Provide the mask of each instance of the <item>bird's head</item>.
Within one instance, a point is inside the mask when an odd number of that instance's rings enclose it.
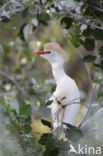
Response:
[[[42,51],[35,52],[33,53],[41,56],[46,59],[51,63],[55,63],[59,62],[60,63],[64,63],[67,57],[66,54],[60,46],[59,44],[51,42],[48,43],[44,45],[44,50]]]

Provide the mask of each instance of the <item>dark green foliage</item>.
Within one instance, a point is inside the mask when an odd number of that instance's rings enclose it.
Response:
[[[51,93],[55,92],[56,88],[56,85],[54,85],[51,90]]]
[[[49,128],[53,128],[52,124],[50,124],[52,123],[46,120],[42,119],[41,120],[42,124],[49,127]]]
[[[25,124],[24,127],[24,132],[27,134],[31,133],[32,129],[33,128],[29,125],[31,124]]]
[[[85,41],[84,46],[86,50],[90,51],[94,50],[95,46],[95,43],[93,39],[91,38],[86,38]]]
[[[88,0],[84,1],[80,0],[75,0],[78,9],[72,8],[72,5],[70,10],[65,8],[69,6],[67,6],[60,10],[59,0],[57,4],[54,0],[47,0],[45,1],[39,0],[33,1],[31,0],[27,2],[21,1],[16,1],[21,4],[14,9],[19,9],[21,6],[24,7],[19,14],[16,13],[8,15],[8,12],[14,8],[15,6],[10,3],[5,9],[7,16],[2,14],[1,8],[7,1],[0,1],[0,14],[1,24],[0,29],[2,38],[1,39],[0,46],[3,42],[4,50],[3,56],[0,50],[0,59],[1,63],[0,66],[1,70],[11,74],[17,82],[17,84],[21,87],[20,91],[17,86],[6,78],[0,77],[0,88],[1,92],[5,93],[11,91],[17,91],[9,98],[13,98],[17,100],[19,106],[18,111],[10,106],[11,104],[4,101],[1,102],[5,112],[10,117],[10,122],[6,128],[19,138],[19,143],[24,150],[31,152],[25,155],[35,156],[58,156],[62,150],[68,152],[69,148],[69,141],[75,143],[84,136],[80,129],[76,127],[69,124],[63,123],[68,127],[65,131],[66,136],[68,139],[68,141],[58,138],[54,133],[52,123],[46,120],[40,118],[45,118],[46,111],[42,113],[42,107],[51,105],[53,102],[53,100],[48,100],[45,105],[45,101],[54,93],[56,89],[56,84],[51,88],[52,85],[45,84],[45,79],[43,75],[45,71],[40,72],[38,69],[38,65],[40,70],[43,63],[39,62],[37,57],[33,56],[30,50],[29,44],[32,39],[35,43],[34,44],[34,50],[37,49],[41,50],[46,42],[53,40],[59,42],[64,46],[66,45],[63,39],[58,39],[54,36],[49,36],[45,34],[44,27],[49,28],[46,26],[54,22],[49,21],[54,20],[62,26],[63,34],[72,44],[76,48],[83,48],[78,50],[80,51],[80,55],[84,56],[84,50],[86,55],[82,60],[87,63],[91,62],[94,65],[92,71],[100,74],[92,74],[95,75],[102,75],[103,67],[103,48],[102,44],[103,40],[103,12],[99,11],[101,10],[99,3],[101,2],[97,0],[92,1]],[[51,133],[43,133],[40,138],[39,143],[44,146],[43,150],[45,150],[43,153],[42,148],[39,144],[36,147],[35,142],[35,137],[31,135],[32,129],[31,125],[32,123],[32,108],[34,108],[33,112],[40,109],[40,112],[33,113],[37,118],[41,119],[42,124],[50,128]],[[103,97],[102,84],[102,78],[97,77],[93,82],[97,84],[101,90],[99,91],[98,95],[98,99],[102,101]],[[30,26],[30,34],[28,31],[28,41],[24,37],[24,29],[26,25]],[[56,99],[58,104],[64,109],[68,106],[66,105],[62,105],[62,101],[67,97],[63,97],[60,101]],[[6,84],[11,84],[11,89],[7,92],[4,88]],[[41,42],[40,47],[35,44],[37,40]],[[32,19],[36,19],[37,25],[32,23]],[[98,48],[99,59],[98,63],[98,56],[95,48]],[[26,92],[26,94],[22,93],[22,87]],[[71,54],[73,56],[73,60],[77,59],[79,64],[79,59],[76,58]],[[78,2],[82,2],[84,5],[78,5]],[[79,15],[77,11],[80,6],[80,10]],[[88,52],[86,51],[93,51],[93,49],[95,53]],[[24,59],[24,64],[23,62],[22,59]],[[92,53],[89,55],[87,54]],[[35,122],[34,127],[35,129]],[[99,8],[99,10],[96,9]],[[49,114],[50,117],[50,111]]]
[[[23,116],[30,117],[31,116],[32,110],[31,105],[27,104],[29,105],[26,105],[22,107],[20,107],[20,115],[25,115]]]
[[[103,69],[103,60],[101,60],[100,65],[101,69]]]
[[[21,128],[20,128],[19,124],[13,123],[15,124],[9,124],[8,127],[9,128],[14,132],[19,132]]]
[[[92,62],[96,60],[96,56],[92,55],[86,55],[83,59],[84,62]]]
[[[11,19],[6,16],[2,16],[1,19],[2,17],[2,22],[7,23],[8,21],[9,23]]]
[[[38,14],[37,17],[39,21],[39,22],[45,25],[49,24],[48,23],[49,20],[50,22],[50,15],[47,13],[41,13],[43,14]]]
[[[47,0],[48,3],[52,3],[54,1],[52,0]]]
[[[45,145],[46,151],[45,149],[44,155],[46,156],[50,156],[48,155],[53,156],[51,155],[57,156],[59,152],[59,148],[57,148],[57,141],[55,137],[54,137],[52,133],[44,133],[41,137],[39,141],[39,142],[41,145]]]
[[[67,17],[63,17],[60,22],[63,28],[68,29],[71,27],[73,20],[72,19]]]
[[[29,15],[28,14],[29,8],[28,7],[24,9],[22,13],[22,17],[25,18]]]
[[[98,98],[102,98],[103,96],[103,91],[100,91],[98,94]]]
[[[24,151],[24,155],[22,156],[27,155],[31,155],[31,156],[36,154],[37,156],[41,153],[42,149],[39,145],[37,146],[34,145],[35,138],[31,135],[32,128],[31,125],[31,107],[30,105],[26,105],[21,108],[21,106],[18,114],[16,111],[16,110],[11,107],[10,104],[6,104],[4,100],[0,100],[0,104],[5,108],[6,114],[7,112],[10,118],[11,124],[10,122],[7,126],[7,128],[16,134],[17,137],[18,135],[19,143]],[[27,135],[28,134],[30,135]]]
[[[94,36],[96,40],[103,40],[103,30],[96,29],[93,33]]]
[[[90,36],[93,32],[93,28],[92,30],[90,26],[88,26],[86,30],[83,31],[82,35],[87,37]]]
[[[99,49],[99,54],[102,58],[103,56],[103,47],[102,45]]]
[[[18,35],[20,38],[21,39],[24,41],[25,41],[23,30],[26,25],[28,24],[24,23],[21,27],[19,31]]]
[[[53,100],[50,100],[46,102],[45,106],[48,106],[52,104],[53,102]]]

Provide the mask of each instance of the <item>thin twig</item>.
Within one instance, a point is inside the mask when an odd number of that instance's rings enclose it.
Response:
[[[60,5],[62,8],[67,14],[67,16],[71,17],[72,18],[80,23],[81,22],[83,24],[89,25],[89,26],[100,29],[101,30],[103,30],[103,27],[101,27],[97,25],[96,26],[93,22],[92,21],[92,24],[90,20],[92,19],[87,19],[87,18],[83,16],[82,15],[80,19],[80,17],[78,18],[77,14],[75,14],[70,11],[68,10],[70,9],[68,9],[64,6],[60,4]]]
[[[0,97],[9,96],[15,95],[16,93],[16,91],[13,91],[5,93],[0,93]]]
[[[1,75],[7,78],[14,83],[14,84],[18,90],[19,91],[24,94],[27,92],[22,88],[20,87],[18,83],[12,76],[7,73],[3,71],[0,71],[0,75]]]
[[[95,89],[96,91],[97,84],[95,84],[93,91],[93,92],[90,103],[88,110],[85,115],[83,119],[78,127],[80,128],[85,120],[91,108],[93,100],[95,93]]]

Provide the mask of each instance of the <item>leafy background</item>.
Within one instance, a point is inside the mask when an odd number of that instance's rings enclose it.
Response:
[[[0,139],[0,156],[23,155],[43,155],[48,156],[53,155],[67,155],[70,142],[77,148],[78,143],[102,147],[102,142],[103,138],[102,133],[102,108],[103,88],[102,81],[103,59],[103,5],[102,1],[76,0],[66,0],[62,1],[58,0],[55,1],[51,0],[42,0],[38,1],[28,0],[1,0],[0,3],[0,66]],[[45,43],[50,42],[48,41],[58,42],[64,49],[67,53],[69,59],[65,66],[66,73],[72,77],[77,82],[81,95],[81,107],[78,119],[76,124],[78,128],[67,125],[66,138],[62,135],[62,129],[60,128],[54,133],[51,120],[50,111],[46,106],[50,105],[51,101],[46,102],[55,90],[55,83],[53,79],[49,63],[45,60],[32,54],[33,51],[42,50]],[[98,109],[100,112],[98,117],[94,117]],[[87,115],[81,123],[81,121],[87,111]],[[100,122],[96,123],[98,119]]]

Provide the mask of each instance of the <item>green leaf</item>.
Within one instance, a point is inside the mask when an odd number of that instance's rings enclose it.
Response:
[[[56,89],[56,85],[54,85],[51,89],[51,93],[54,93]]]
[[[46,145],[46,140],[47,142],[48,138],[52,138],[53,136],[53,134],[51,133],[43,133],[41,137],[40,138],[39,143],[42,145]]]
[[[22,107],[20,107],[20,112],[19,113],[20,115],[24,115],[28,117],[30,117],[32,113],[32,109],[31,105],[28,104]]]
[[[101,60],[100,65],[101,69],[103,69],[103,60]]]
[[[100,65],[95,63],[94,62],[94,66],[98,68],[100,67]]]
[[[24,18],[28,16],[28,12],[29,8],[27,6],[22,12],[22,17]]]
[[[46,149],[52,151],[56,148],[56,142],[54,138],[48,138],[46,145]]]
[[[33,144],[35,140],[35,138],[33,137],[29,137],[29,139]]]
[[[27,24],[28,23],[24,23],[21,27],[19,31],[18,36],[19,36],[21,40],[25,41],[23,30],[24,28]]]
[[[73,20],[71,18],[67,17],[63,17],[60,22],[62,27],[66,29],[69,29],[71,27]]]
[[[13,123],[15,124],[8,124],[8,126],[12,131],[16,132],[20,131],[20,127],[19,124]]]
[[[86,55],[83,59],[84,62],[92,62],[96,60],[96,56],[90,55]]]
[[[61,105],[61,102],[58,100],[56,100],[59,105]]]
[[[97,78],[98,79],[93,80],[93,82],[97,84],[101,84],[103,82],[101,80]]]
[[[82,34],[84,36],[90,36],[93,31],[94,30],[89,27],[91,26],[88,26],[87,29],[84,30]]]
[[[90,51],[94,50],[95,44],[94,40],[91,38],[86,38],[85,41],[84,46],[86,50]]]
[[[52,124],[48,121],[43,119],[41,119],[42,124],[49,127],[49,128],[53,128]]]
[[[99,54],[102,58],[103,56],[103,47],[102,45],[99,49]]]
[[[6,23],[10,21],[10,20],[11,19],[6,16],[1,16],[2,22]]]
[[[41,84],[44,84],[45,81],[45,77],[42,77],[40,81]]]
[[[103,91],[100,91],[98,94],[98,98],[103,97]]]
[[[95,39],[99,40],[103,40],[103,30],[96,29],[93,34],[95,38]]]
[[[47,0],[47,3],[52,3],[54,1],[52,0]]]
[[[45,151],[45,155],[47,155],[47,156],[52,156],[53,155],[54,156],[54,152],[53,151],[55,151],[56,148],[57,146],[57,140],[54,137],[52,133],[44,133],[40,138],[39,142],[41,145],[45,145],[45,149],[47,150]],[[52,155],[51,152],[53,152]],[[49,153],[47,154],[47,153]],[[49,155],[48,155],[49,154]]]
[[[67,98],[65,97],[64,97],[60,100],[62,101]]]
[[[64,124],[68,127],[67,128],[65,131],[66,137],[70,139],[71,141],[76,142],[82,137],[83,137],[83,133],[79,128],[66,123],[62,123]]]
[[[40,23],[41,22],[43,24],[47,24],[50,19],[50,15],[47,13],[41,13],[43,14],[38,14],[37,17]]]
[[[45,106],[48,106],[52,104],[54,100],[50,100],[46,102]]]
[[[32,127],[28,124],[24,125],[24,132],[27,134],[31,132],[32,131]]]
[[[62,109],[64,109],[69,105],[62,105]]]
[[[67,34],[67,36],[71,42],[76,48],[80,46],[81,42],[79,37],[76,33],[76,35],[71,34]]]

